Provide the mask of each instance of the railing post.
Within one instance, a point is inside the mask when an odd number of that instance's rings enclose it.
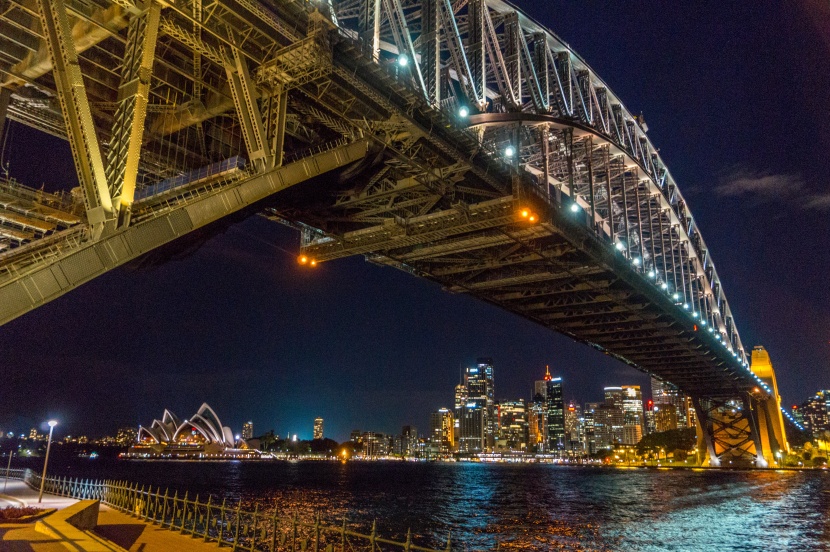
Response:
[[[298,527],[297,513],[295,510],[292,520],[292,552],[296,552],[297,529]]]
[[[211,505],[212,497],[210,494],[206,505],[205,524],[204,526],[203,541],[207,543],[208,537],[208,533],[210,524],[211,516],[211,511],[212,507]]]
[[[249,550],[250,552],[254,552],[257,538],[257,524],[258,506],[256,503],[255,508],[253,515],[252,530],[252,537]]]
[[[274,552],[276,546],[276,542],[278,522],[276,508],[275,508],[272,521],[272,534],[271,539],[270,552]]]
[[[373,521],[372,530],[370,536],[371,551],[374,552],[376,547],[376,538],[377,534],[376,529],[376,520]]]
[[[452,551],[451,544],[451,535],[452,534],[448,533],[447,544],[445,550],[445,552],[450,552]]]
[[[163,499],[162,514],[160,522],[160,526],[163,527],[166,517],[168,498],[168,489],[166,489],[165,492]]]
[[[184,535],[185,529],[185,525],[187,513],[187,507],[188,499],[187,501],[188,494],[187,490],[183,499],[183,504],[181,518],[180,533]]]
[[[220,548],[223,544],[224,530],[224,524],[226,503],[226,499],[223,500],[220,512],[220,517],[219,526],[220,526],[218,538],[218,545]]]
[[[239,500],[236,511],[235,521],[234,538],[233,542],[232,551],[235,551],[237,548],[239,537],[240,524],[241,506],[241,500]]]
[[[315,524],[315,541],[314,552],[319,552],[320,538],[320,515],[318,512],[317,517]]]
[[[411,528],[408,528],[407,532],[407,536],[405,544],[404,549],[406,552],[410,552],[411,548]]]

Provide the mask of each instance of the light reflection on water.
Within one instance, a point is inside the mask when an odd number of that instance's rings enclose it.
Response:
[[[749,471],[621,470],[590,468],[568,468],[545,465],[501,465],[382,462],[223,463],[106,461],[86,462],[74,459],[56,463],[55,472],[76,477],[115,478],[182,491],[242,500],[247,507],[309,519],[319,513],[325,521],[339,525],[343,519],[367,532],[376,518],[380,535],[402,539],[409,527],[417,544],[443,548],[449,532],[457,550],[583,550],[587,551],[786,550],[830,550],[830,474],[826,471],[796,472]]]

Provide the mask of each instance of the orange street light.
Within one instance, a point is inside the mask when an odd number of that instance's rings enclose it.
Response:
[[[298,263],[300,264],[304,264],[308,263],[308,257],[305,255],[300,255],[298,258]]]

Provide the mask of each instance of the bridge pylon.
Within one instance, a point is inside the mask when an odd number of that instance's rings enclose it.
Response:
[[[775,375],[768,353],[762,346],[756,346],[752,353],[751,370],[771,389],[770,393],[763,392],[760,387],[730,397],[712,398],[692,398],[697,417],[698,447],[708,454],[703,465],[728,467],[754,466],[767,467],[780,463],[780,456],[789,451],[785,433]]]

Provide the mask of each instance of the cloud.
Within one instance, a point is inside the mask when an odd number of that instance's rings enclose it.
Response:
[[[824,194],[820,194],[812,195],[807,198],[803,204],[804,209],[827,211],[825,210],[830,210],[830,193],[826,193]]]
[[[754,175],[741,171],[737,171],[732,173],[719,184],[715,189],[716,194],[727,197],[752,196],[757,199],[772,200],[792,197],[797,192],[803,190],[805,186],[803,180],[799,175],[783,174],[774,174]]]
[[[816,211],[823,211],[830,210],[830,193],[813,193],[800,174],[766,174],[752,173],[743,169],[737,169],[728,174],[714,189],[715,194],[722,197],[745,198],[753,205],[772,202],[779,202],[801,210]]]

